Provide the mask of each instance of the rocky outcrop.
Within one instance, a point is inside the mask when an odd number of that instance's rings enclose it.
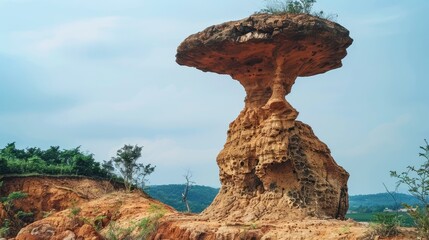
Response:
[[[347,187],[348,173],[334,161],[327,146],[316,137],[309,126],[296,120],[298,113],[285,99],[297,77],[312,76],[340,67],[342,58],[346,56],[346,49],[352,42],[348,31],[341,26],[330,21],[307,15],[274,15],[258,14],[242,20],[229,22],[211,27],[189,37],[178,47],[177,60],[179,64],[221,74],[228,74],[243,85],[246,92],[245,107],[234,122],[230,123],[226,144],[216,159],[220,169],[221,190],[211,205],[201,215],[209,220],[226,220],[246,222],[261,220],[300,219],[311,216],[321,218],[336,218],[343,219],[348,208],[348,200]]]
[[[151,198],[139,191],[128,193],[121,191],[114,191],[69,207],[23,227],[17,236],[12,239],[21,240],[56,240],[90,239],[94,240],[103,239],[151,239],[162,240],[171,239],[206,240],[229,239],[238,240],[275,239],[280,240],[285,239],[374,239],[374,235],[366,225],[351,221],[321,220],[308,219],[292,221],[287,220],[275,221],[258,221],[245,223],[232,221],[208,221],[202,216],[178,213],[171,208]],[[59,187],[70,187],[73,183],[60,178],[43,178],[50,183]],[[394,239],[417,239],[416,231],[412,229],[401,229],[402,234]],[[88,181],[92,181],[94,190],[103,185],[102,181],[80,178],[82,182],[90,186]],[[27,178],[31,183],[35,178]],[[67,199],[63,199],[64,204],[68,203]],[[19,180],[25,182],[25,177]]]
[[[103,239],[145,239],[155,234],[157,223],[160,217],[176,212],[172,208],[152,199],[142,192],[138,191],[130,193],[122,191],[113,191],[88,200],[76,203],[64,209],[36,221],[21,229],[15,239],[18,240],[35,240],[90,239],[94,240]],[[72,184],[66,180],[57,179],[59,181],[50,181],[61,188]],[[83,184],[87,181],[93,181],[93,188],[95,189],[104,182],[87,179],[79,179]],[[64,205],[70,202],[65,199],[61,199]]]
[[[23,177],[9,177],[5,176],[2,180],[4,184],[0,190],[0,196],[6,196],[12,192],[21,191],[29,195],[28,196],[14,201],[14,206],[18,209],[28,212],[32,212],[35,220],[39,220],[45,216],[71,207],[98,198],[107,193],[114,191],[121,187],[115,186],[110,182],[105,180],[99,180],[80,177],[51,177],[45,176]],[[1,205],[0,207],[0,214],[1,212]]]
[[[154,233],[157,222],[150,221],[157,221],[162,215],[176,212],[171,208],[155,200],[149,198],[144,194],[140,192],[129,193],[121,192],[113,192],[95,200],[80,205],[75,209],[71,208],[57,213],[44,219],[35,222],[21,229],[15,240],[34,239],[64,239],[68,236],[72,239],[91,239],[95,240],[102,239],[145,239]]]

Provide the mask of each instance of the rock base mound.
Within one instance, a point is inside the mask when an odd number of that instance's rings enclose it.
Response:
[[[220,168],[220,178],[222,185],[218,195],[210,206],[201,215],[210,219],[249,222],[249,221],[264,220],[301,219],[307,216],[323,218],[334,218],[343,219],[348,209],[347,181],[349,175],[343,168],[336,164],[330,153],[329,148],[316,137],[309,126],[299,121],[290,121],[282,119],[280,115],[266,115],[249,110],[244,112],[231,124],[226,144],[216,160]]]

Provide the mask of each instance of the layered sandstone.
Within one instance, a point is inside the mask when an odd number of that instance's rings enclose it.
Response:
[[[178,47],[177,60],[179,64],[221,74],[228,74],[243,85],[246,91],[245,106],[237,118],[230,124],[226,144],[217,158],[222,186],[220,192],[208,209],[203,212],[202,216],[211,220],[226,220],[246,222],[260,220],[299,219],[310,216],[321,218],[344,218],[348,205],[347,182],[349,174],[334,161],[327,146],[316,137],[309,126],[296,120],[298,113],[285,99],[297,77],[312,76],[340,67],[342,58],[346,56],[346,49],[352,42],[348,31],[337,23],[307,15],[274,15],[258,14],[239,21],[234,21],[210,27],[201,32],[190,36]]]

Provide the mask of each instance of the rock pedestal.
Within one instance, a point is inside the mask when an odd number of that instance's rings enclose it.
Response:
[[[195,67],[202,70],[230,75],[244,86],[246,92],[245,107],[235,121],[231,123],[228,132],[227,142],[217,158],[222,186],[218,195],[210,206],[202,213],[203,217],[214,220],[248,221],[290,219],[299,219],[311,216],[322,218],[344,218],[348,205],[347,182],[349,174],[334,161],[327,146],[316,137],[309,126],[296,120],[298,113],[285,99],[297,77],[319,74],[341,66],[341,59],[346,56],[346,48],[353,42],[346,29],[335,23],[308,15],[274,15],[258,14],[242,20],[230,22],[210,27],[189,37],[178,47],[177,60],[179,64]]]

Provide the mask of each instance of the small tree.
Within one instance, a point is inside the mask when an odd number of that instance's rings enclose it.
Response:
[[[115,173],[115,168],[113,162],[113,160],[109,160],[107,161],[103,161],[103,163],[101,165],[101,169],[102,175],[107,176],[109,180],[109,181],[117,177]]]
[[[138,165],[137,161],[141,156],[142,147],[135,145],[136,146],[128,145],[124,145],[121,149],[117,150],[116,157],[112,157],[111,161],[113,161],[124,179],[124,184],[127,191],[131,191],[132,183],[136,183],[139,177],[144,176],[142,181],[144,181],[145,177],[154,171],[155,166],[139,164]]]
[[[402,184],[406,185],[410,194],[420,201],[423,209],[416,208],[412,208],[412,206],[406,205],[405,206],[408,210],[408,214],[412,217],[420,234],[425,238],[429,239],[429,176],[429,144],[425,139],[426,146],[420,147],[424,152],[418,155],[424,158],[424,162],[418,167],[412,166],[408,166],[407,171],[400,173],[395,172],[397,171],[391,171],[391,176],[398,179],[398,186]]]
[[[138,187],[140,184],[141,189],[145,189],[146,187],[147,178],[146,177],[152,173],[155,169],[156,166],[152,166],[151,164],[143,165],[145,164],[138,164],[138,168],[136,172],[136,176],[134,180],[134,182]]]
[[[194,183],[195,182],[191,181],[192,175],[190,171],[188,171],[184,176],[186,181],[185,184],[184,192],[182,194],[182,202],[184,202],[186,206],[188,214],[190,211],[191,213],[191,210],[189,206],[188,200],[188,196],[190,189]]]

